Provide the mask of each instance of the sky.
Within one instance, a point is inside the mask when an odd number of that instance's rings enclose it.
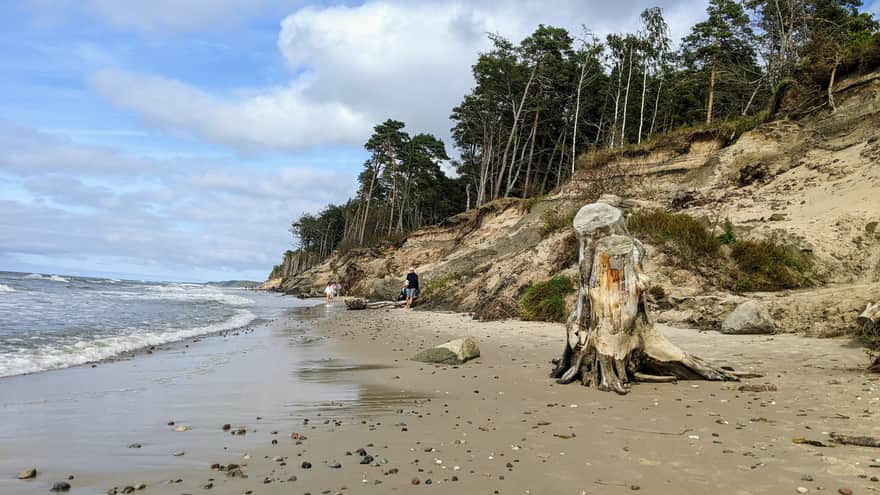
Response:
[[[676,40],[702,17],[708,0],[673,0],[610,2],[604,0],[492,1],[415,0],[338,3],[287,0],[4,0],[0,20],[0,270],[187,281],[242,279],[262,280],[294,242],[288,227],[302,212],[316,212],[328,203],[343,202],[355,193],[355,179],[367,156],[362,147],[375,124],[391,117],[405,122],[410,133],[431,132],[449,144],[450,112],[472,85],[470,67],[479,52],[488,48],[487,33],[496,33],[518,42],[541,23],[565,27],[577,35],[585,26],[597,35],[638,29],[638,14],[647,7],[660,5]],[[865,7],[880,12],[880,0]]]

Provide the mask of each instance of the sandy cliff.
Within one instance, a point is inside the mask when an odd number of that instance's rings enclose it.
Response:
[[[477,318],[493,319],[515,315],[519,296],[528,285],[560,273],[574,273],[576,254],[574,237],[566,223],[577,208],[605,194],[604,200],[630,211],[646,208],[664,208],[711,220],[730,219],[740,238],[756,239],[773,238],[800,250],[813,260],[812,288],[768,293],[732,293],[719,287],[710,273],[684,269],[666,252],[648,244],[648,271],[665,294],[658,306],[660,320],[717,328],[721,319],[743,300],[756,299],[767,307],[781,331],[795,331],[818,335],[840,334],[851,328],[855,313],[868,301],[880,298],[880,71],[842,81],[836,91],[837,112],[822,111],[799,120],[774,120],[738,137],[694,132],[612,157],[600,165],[586,166],[554,195],[532,200],[504,199],[458,215],[438,225],[414,231],[401,244],[351,250],[334,255],[315,266],[291,259],[274,271],[264,287],[294,294],[317,293],[330,278],[339,278],[349,294],[386,299],[395,295],[407,267],[416,266],[421,274],[425,306],[474,313]]]

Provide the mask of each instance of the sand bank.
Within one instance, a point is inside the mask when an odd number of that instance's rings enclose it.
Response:
[[[867,359],[861,347],[845,339],[810,339],[793,336],[732,336],[663,327],[664,333],[687,350],[736,369],[765,375],[746,383],[774,383],[778,392],[739,392],[740,383],[687,382],[638,385],[625,397],[572,385],[560,386],[548,379],[549,362],[561,349],[562,325],[510,321],[479,324],[461,315],[400,310],[342,311],[315,322],[314,334],[325,339],[318,348],[328,362],[296,371],[298,379],[358,383],[357,398],[311,402],[311,407],[271,410],[240,402],[232,390],[210,422],[192,424],[194,431],[173,434],[178,443],[165,450],[194,448],[195,437],[185,436],[198,430],[204,431],[198,455],[180,457],[181,466],[148,471],[134,461],[129,468],[90,480],[89,487],[107,488],[145,482],[145,494],[220,493],[238,494],[401,493],[585,493],[728,494],[795,493],[802,487],[810,493],[837,493],[841,488],[864,494],[879,490],[880,449],[844,446],[822,447],[792,443],[795,437],[829,443],[829,431],[880,436],[878,377],[862,372]],[[408,360],[421,348],[466,335],[478,339],[484,356],[461,366],[433,366]],[[254,363],[258,377],[291,372],[283,363]],[[226,421],[246,429],[246,441],[219,428]],[[223,419],[224,410],[237,411],[237,421]]]

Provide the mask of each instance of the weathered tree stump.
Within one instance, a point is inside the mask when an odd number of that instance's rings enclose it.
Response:
[[[565,384],[578,380],[585,386],[626,394],[632,381],[664,382],[678,379],[739,380],[733,373],[725,371],[681,350],[656,331],[646,309],[644,294],[648,287],[648,279],[643,270],[644,246],[628,233],[620,210],[604,203],[594,203],[581,208],[573,222],[579,241],[579,287],[576,307],[566,323],[566,346],[551,375],[558,383]]]
[[[880,303],[872,303],[868,302],[866,309],[857,317],[857,323],[864,335],[869,336],[880,336]]]
[[[866,309],[857,317],[857,324],[862,335],[869,340],[872,346],[876,349],[880,349],[880,303],[872,303],[868,302]],[[880,355],[873,355],[873,363],[868,367],[869,371],[880,373]]]

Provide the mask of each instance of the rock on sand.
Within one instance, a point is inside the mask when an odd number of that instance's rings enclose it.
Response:
[[[412,359],[416,361],[431,363],[446,364],[460,364],[480,356],[480,350],[476,341],[471,338],[464,338],[451,341],[432,348],[424,350],[415,355]]]
[[[757,301],[749,300],[736,307],[723,321],[721,325],[721,332],[727,334],[770,334],[774,332],[776,328],[774,323],[766,310]]]

